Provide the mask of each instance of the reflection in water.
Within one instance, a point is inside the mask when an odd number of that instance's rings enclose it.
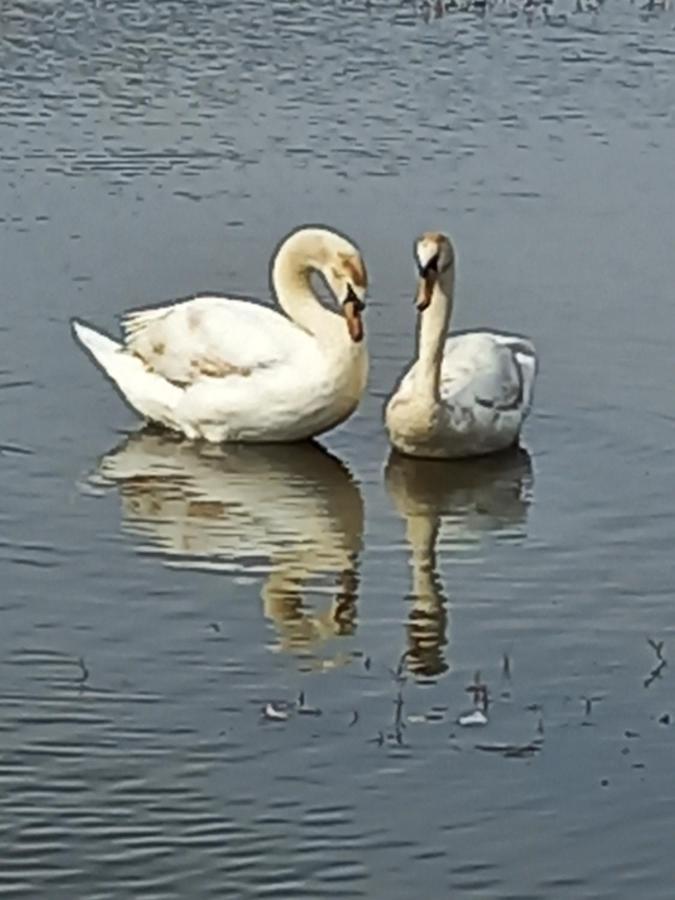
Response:
[[[429,677],[439,675],[448,668],[443,649],[447,643],[448,610],[436,564],[437,544],[440,528],[451,535],[454,545],[476,539],[481,533],[512,529],[525,523],[532,485],[532,470],[530,458],[526,451],[519,449],[515,452],[459,462],[411,459],[392,452],[386,466],[385,479],[388,491],[398,512],[406,522],[406,534],[411,553],[412,577],[411,605],[407,630],[407,663],[412,673]]]
[[[307,653],[332,637],[354,633],[358,590],[358,561],[363,536],[363,504],[359,489],[344,465],[315,444],[216,447],[190,444],[171,435],[145,430],[130,437],[123,445],[103,458],[99,468],[100,476],[119,485],[125,528],[166,554],[171,565],[213,567],[233,573],[261,573],[265,578],[261,594],[265,614],[278,629],[280,649]],[[305,607],[304,594],[331,594],[330,608],[312,612]]]

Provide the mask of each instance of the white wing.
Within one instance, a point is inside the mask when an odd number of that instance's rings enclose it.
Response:
[[[526,416],[530,411],[534,398],[534,389],[535,381],[538,370],[538,359],[535,348],[532,342],[523,337],[511,335],[504,335],[493,333],[493,338],[511,351],[519,368],[522,380],[523,398],[523,415]]]
[[[122,319],[127,348],[142,360],[148,368],[175,384],[183,386],[192,384],[206,376],[222,377],[232,374],[250,375],[254,370],[285,363],[307,349],[312,340],[309,335],[280,313],[254,302],[215,296],[201,296],[167,306],[131,312]]]
[[[517,413],[524,418],[532,404],[534,380],[537,368],[536,356],[533,345],[526,339],[489,332],[472,332],[453,335],[446,342],[441,372],[441,397],[448,406],[477,406],[498,413]]]

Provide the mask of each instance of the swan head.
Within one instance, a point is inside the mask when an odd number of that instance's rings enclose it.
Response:
[[[364,336],[364,328],[361,315],[365,308],[365,298],[367,287],[367,273],[361,254],[349,241],[334,233],[330,233],[332,237],[326,243],[324,262],[319,268],[331,292],[341,306],[351,340],[355,343],[361,342]]]
[[[275,287],[285,283],[288,289],[292,290],[298,277],[303,285],[307,282],[311,273],[315,272],[322,277],[334,298],[340,306],[345,319],[349,336],[354,343],[362,342],[364,334],[362,317],[367,286],[367,272],[360,251],[352,242],[332,229],[316,226],[303,226],[290,234],[281,244],[275,255],[272,270],[272,282]]]
[[[416,240],[414,247],[414,254],[419,276],[418,290],[416,298],[417,309],[422,312],[430,305],[436,284],[440,282],[445,283],[449,281],[454,277],[455,253],[453,245],[449,237],[439,232],[426,232]]]

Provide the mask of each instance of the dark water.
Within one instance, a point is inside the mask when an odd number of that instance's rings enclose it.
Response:
[[[617,0],[555,28],[521,16],[453,14],[427,22],[410,4],[339,2],[6,2],[0,15],[0,473],[0,895],[13,898],[340,897],[395,898],[672,898],[674,809],[672,667],[661,667],[647,637],[674,654],[675,399],[674,376],[675,18]],[[360,413],[316,448],[199,450],[157,434],[136,434],[136,420],[71,340],[67,321],[74,314],[111,329],[122,310],[200,289],[265,295],[269,254],[281,236],[302,221],[324,221],[348,232],[363,248],[372,279],[368,319],[373,376]],[[452,231],[461,257],[456,325],[510,328],[532,335],[543,359],[536,404],[520,455],[461,466],[425,466],[388,458],[379,409],[413,347],[411,239],[429,227]],[[477,671],[492,697],[485,728],[459,728]],[[268,702],[295,704],[300,691],[321,716],[288,708],[288,721],[264,722],[259,711]],[[510,754],[476,749],[476,744],[526,747]]]

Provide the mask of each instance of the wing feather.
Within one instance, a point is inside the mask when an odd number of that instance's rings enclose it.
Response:
[[[536,372],[536,358],[533,345],[525,339],[488,332],[473,332],[451,336],[446,343],[441,373],[441,393],[446,403],[469,406],[475,403],[484,408],[502,412],[519,411],[526,412],[531,404],[533,383]]]
[[[214,296],[204,296],[178,302],[168,306],[133,311],[123,318],[122,323],[127,348],[142,359],[147,367],[173,383],[185,386],[193,384],[204,378],[223,377],[237,375],[247,377],[255,370],[284,363],[307,345],[309,337],[304,331],[278,312],[255,302]]]

